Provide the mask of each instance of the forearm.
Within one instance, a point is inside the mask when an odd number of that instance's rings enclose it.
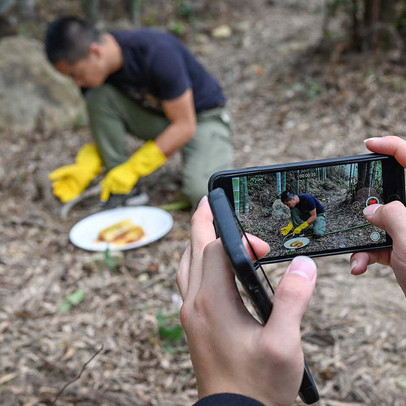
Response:
[[[180,122],[178,123],[171,123],[155,140],[157,145],[166,157],[170,157],[172,155],[186,144],[191,140],[195,132],[196,127],[195,123],[186,123]]]
[[[310,225],[316,221],[317,217],[317,215],[312,215],[311,218],[310,216],[308,220],[307,218],[307,222],[309,226]]]

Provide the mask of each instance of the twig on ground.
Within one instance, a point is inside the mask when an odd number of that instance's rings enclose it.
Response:
[[[59,392],[51,404],[51,406],[54,406],[59,398],[68,386],[70,385],[81,378],[81,376],[87,366],[103,349],[104,348],[103,343],[101,346],[92,356],[82,367],[79,373],[75,378],[64,385],[64,386]]]

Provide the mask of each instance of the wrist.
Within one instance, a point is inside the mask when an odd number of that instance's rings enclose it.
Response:
[[[156,170],[160,167],[166,162],[167,158],[155,142],[151,140],[149,140],[132,155],[127,162],[132,171],[136,173],[140,176],[144,176],[148,175]]]
[[[218,394],[213,394],[206,397],[200,399],[194,406],[214,406],[218,405],[237,406],[242,406],[240,405],[249,406],[264,406],[263,404],[256,400],[250,397],[244,395],[233,393],[216,393]]]
[[[270,391],[268,386],[265,390],[261,385],[257,385],[253,382],[249,383],[246,379],[243,381],[233,378],[229,380],[222,379],[218,375],[216,380],[210,382],[206,382],[204,385],[197,383],[199,399],[204,399],[225,394],[231,394],[237,397],[243,398],[244,397],[254,400],[257,402],[252,405],[271,406],[291,406],[293,403],[284,403],[274,402],[274,396],[275,394]],[[251,403],[247,404],[251,406]]]

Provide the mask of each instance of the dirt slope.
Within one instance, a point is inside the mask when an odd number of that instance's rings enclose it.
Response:
[[[90,206],[77,207],[67,221],[58,219],[58,203],[48,199],[42,184],[43,174],[63,163],[69,163],[80,145],[90,138],[87,129],[73,132],[17,134],[5,134],[0,140],[0,405],[27,405],[50,404],[64,385],[76,377],[85,363],[103,346],[102,350],[86,368],[79,380],[68,386],[58,401],[58,405],[190,405],[196,398],[195,381],[184,338],[173,345],[159,338],[157,312],[167,316],[169,325],[176,325],[179,302],[175,280],[177,266],[188,239],[190,212],[173,212],[175,226],[163,240],[109,261],[99,256],[76,249],[68,242],[68,231],[73,224],[90,212]],[[257,0],[239,11],[231,9],[233,36],[222,41],[200,36],[189,36],[188,43],[223,84],[235,121],[236,167],[259,165],[364,153],[363,138],[390,134],[406,137],[405,90],[405,68],[375,58],[347,56],[333,62],[313,53],[312,48],[319,40],[322,15],[318,10],[319,1],[309,2],[309,10],[298,1],[272,2]],[[374,265],[368,274],[357,278],[350,276],[347,255],[317,259],[320,274],[315,295],[303,324],[304,350],[322,397],[321,405],[377,405],[403,406],[406,394],[406,331],[404,298],[389,269]],[[152,175],[145,184],[154,190],[153,204],[171,201],[179,187],[179,157],[175,157],[165,170]],[[86,293],[80,303],[63,313],[58,310],[67,296],[78,291]],[[276,283],[286,264],[267,266],[271,279]]]

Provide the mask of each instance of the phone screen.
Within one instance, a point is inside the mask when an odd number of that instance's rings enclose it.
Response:
[[[317,256],[388,247],[392,244],[391,238],[385,232],[369,223],[363,214],[363,209],[369,205],[397,200],[404,202],[404,169],[391,157],[371,154],[355,157],[262,168],[254,168],[238,171],[228,171],[213,177],[213,184],[224,188],[232,204],[235,213],[244,230],[259,237],[268,243],[271,248],[269,255],[260,262],[273,262],[287,260],[299,254]]]

